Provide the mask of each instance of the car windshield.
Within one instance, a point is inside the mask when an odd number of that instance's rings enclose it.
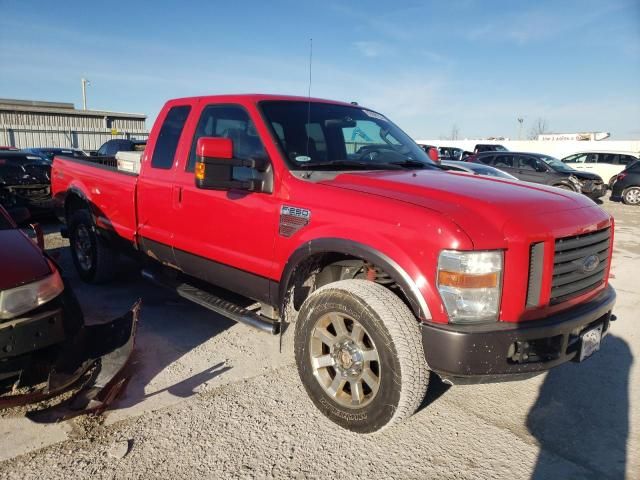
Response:
[[[266,101],[261,103],[262,110],[267,122],[271,127],[288,162],[292,169],[309,169],[342,170],[365,169],[438,168],[422,149],[406,134],[381,114],[359,107],[316,102],[294,101]]]
[[[0,230],[4,230],[13,229],[13,227],[2,212],[0,212]]]
[[[569,173],[577,171],[558,159],[554,157],[542,155],[537,158],[539,158],[554,170],[560,172]]]

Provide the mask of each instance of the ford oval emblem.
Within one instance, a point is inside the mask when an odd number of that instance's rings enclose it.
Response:
[[[584,273],[590,273],[594,271],[600,264],[600,260],[598,256],[594,254],[587,257],[583,259],[581,266],[581,271]]]

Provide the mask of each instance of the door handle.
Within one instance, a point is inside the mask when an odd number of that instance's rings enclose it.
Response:
[[[180,206],[182,201],[182,187],[180,186],[174,185],[173,188],[173,202],[175,206]]]

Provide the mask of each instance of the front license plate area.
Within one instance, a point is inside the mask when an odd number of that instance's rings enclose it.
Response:
[[[579,361],[582,361],[587,358],[600,349],[602,334],[603,326],[599,325],[584,332],[580,335],[581,340],[580,344]]]

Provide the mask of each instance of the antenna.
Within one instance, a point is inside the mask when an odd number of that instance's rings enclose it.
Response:
[[[311,37],[309,40],[309,72],[308,95],[308,101],[307,124],[305,128],[307,136],[306,145],[306,156],[309,157],[309,146],[310,142],[309,131],[310,120],[311,100],[312,73],[313,47],[313,40]]]

